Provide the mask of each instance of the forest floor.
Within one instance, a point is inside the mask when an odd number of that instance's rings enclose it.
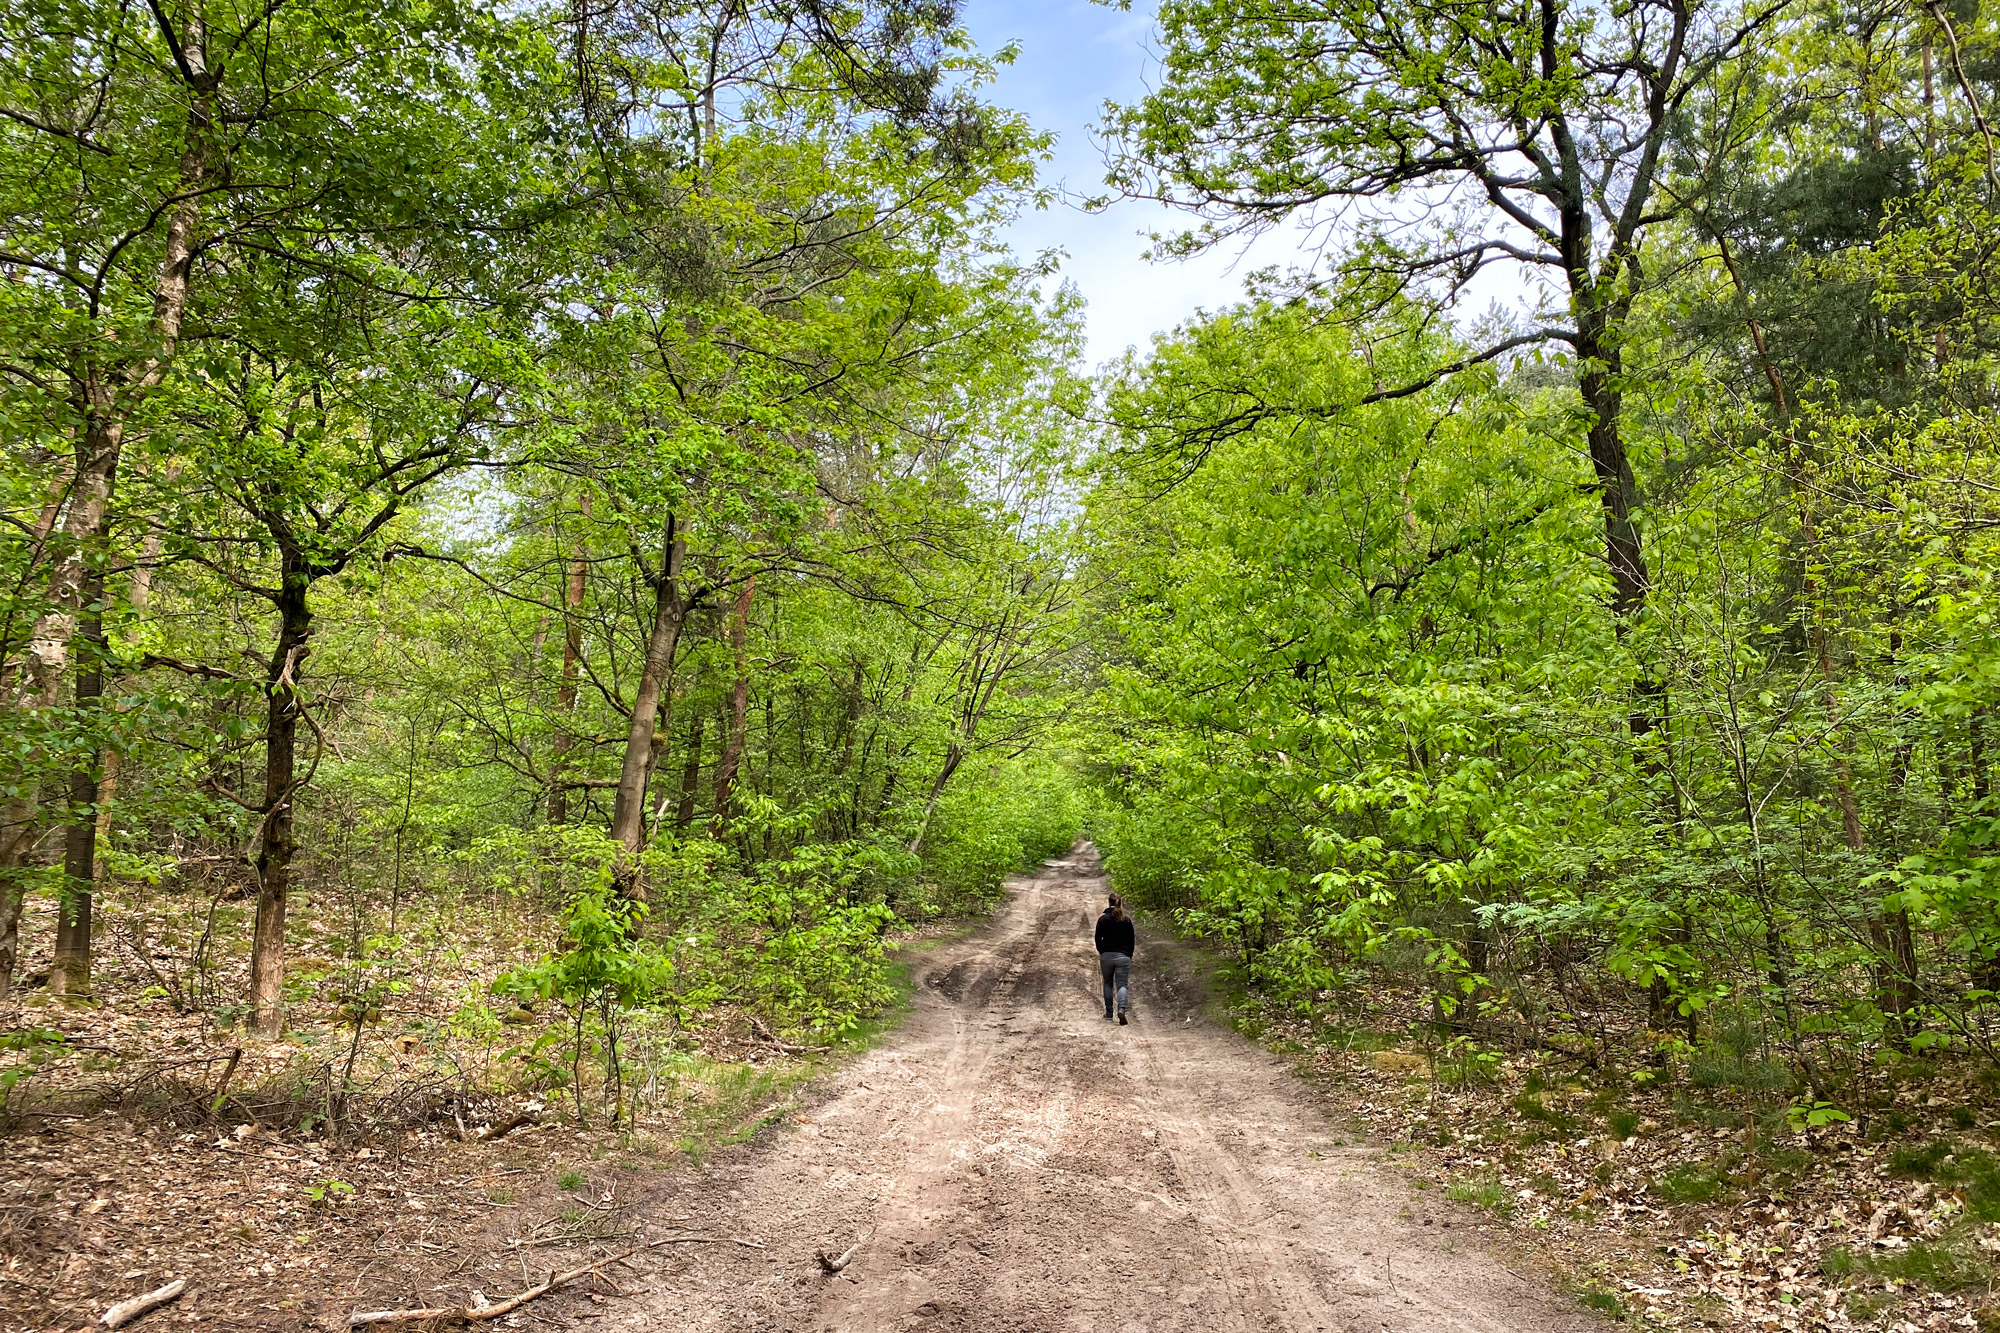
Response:
[[[1523,1244],[1591,1307],[1638,1327],[1817,1332],[1869,1328],[1897,1333],[2000,1332],[2000,1221],[2000,1137],[1995,1072],[1983,1058],[1959,1053],[1951,1061],[1907,1060],[1853,1072],[1835,1093],[1853,1116],[1806,1126],[1777,1067],[1702,1054],[1675,1077],[1634,1082],[1631,1069],[1648,1073],[1649,1034],[1635,1030],[1611,1042],[1626,1056],[1597,1070],[1532,1049],[1495,1059],[1469,1075],[1465,1055],[1425,1049],[1408,1035],[1428,1030],[1427,993],[1377,981],[1344,996],[1346,1015],[1281,1016],[1237,995],[1231,1016],[1319,1091],[1332,1113],[1388,1149],[1414,1185],[1471,1205]]]
[[[148,1115],[133,1098],[83,1115],[29,1114],[0,1143],[0,1331],[89,1330],[112,1303],[186,1277],[188,1292],[130,1328],[341,1329],[356,1311],[435,1309],[504,1300],[564,1270],[596,1270],[493,1321],[500,1328],[811,1330],[913,1329],[1427,1331],[1437,1329],[1579,1333],[1602,1325],[1509,1254],[1500,1219],[1412,1186],[1387,1152],[1357,1142],[1318,1109],[1323,1098],[1272,1055],[1213,1019],[1204,953],[1163,939],[1143,939],[1130,1027],[1102,1020],[1090,927],[1105,886],[1095,855],[1082,850],[1016,881],[990,923],[908,940],[916,995],[906,1019],[857,1059],[832,1052],[833,1073],[734,1031],[705,1032],[679,1102],[638,1131],[585,1130],[549,1119],[491,1142],[454,1142],[450,1115],[389,1116],[359,1141],[250,1122]],[[71,1042],[66,1076],[146,1077],[211,1088],[240,1039],[107,982],[98,1008],[9,1015],[15,1027],[60,1019]],[[392,1037],[369,1044],[382,1087],[424,1090],[424,1053]],[[245,1048],[266,1084],[302,1052],[277,1043]],[[519,1098],[470,1118],[497,1124]],[[829,1275],[818,1254],[848,1259]]]
[[[189,1292],[132,1328],[343,1329],[354,1311],[479,1306],[578,1268],[595,1271],[492,1322],[500,1328],[705,1328],[759,1333],[962,1328],[1167,1333],[1243,1330],[1589,1330],[1606,1326],[1586,1305],[1637,1326],[1745,1329],[1991,1330],[1990,1277],[2000,1226],[1971,1223],[1949,1163],[1977,1159],[1993,1104],[1987,1088],[1928,1069],[1906,1087],[1885,1079],[1858,1122],[1791,1131],[1773,1094],[1687,1086],[1609,1093],[1529,1055],[1503,1059],[1482,1078],[1445,1080],[1427,1054],[1354,1029],[1278,1019],[1217,995],[1209,952],[1148,933],[1142,939],[1130,1027],[1103,1021],[1090,930],[1105,884],[1088,847],[1015,880],[994,918],[974,929],[932,928],[904,941],[914,1001],[873,1049],[803,1059],[729,1015],[687,1038],[675,1092],[637,1130],[582,1129],[549,1115],[495,1142],[454,1142],[451,1115],[408,1116],[356,1141],[252,1123],[172,1121],[110,1106],[85,1116],[31,1115],[0,1142],[0,1333],[89,1329],[112,1302],[186,1276]],[[237,1088],[327,1052],[255,1045],[129,995],[77,1013],[35,1008],[0,1026],[62,1021],[75,1065],[212,1087],[228,1051],[245,1046]],[[381,1086],[424,1094],[425,1054],[386,1034],[366,1054]],[[464,1115],[473,1126],[534,1105],[525,1094]],[[1382,1016],[1398,1012],[1389,992],[1364,998]],[[437,982],[440,1013],[458,991]]]

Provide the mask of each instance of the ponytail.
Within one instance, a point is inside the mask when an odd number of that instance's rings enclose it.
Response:
[[[1120,895],[1113,893],[1109,895],[1108,913],[1115,921],[1122,922],[1129,919]]]

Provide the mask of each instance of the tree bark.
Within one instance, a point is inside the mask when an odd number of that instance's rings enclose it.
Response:
[[[94,750],[70,772],[63,889],[58,911],[56,940],[48,988],[58,994],[88,994],[91,985],[93,897],[96,877],[95,856],[100,795],[100,757],[105,751]],[[93,565],[85,578],[77,641],[80,648],[75,666],[74,710],[80,729],[88,729],[95,721],[102,705],[105,640],[103,620],[104,580],[101,568]]]
[[[722,752],[717,765],[711,833],[718,837],[723,834],[733,814],[734,788],[746,736],[749,680],[747,644],[748,618],[756,581],[753,574],[746,581],[736,601],[730,625],[730,641],[734,653],[735,675],[730,707],[730,715]]]
[[[205,27],[198,8],[187,19],[181,43],[183,59],[194,80],[188,88],[188,115],[175,192],[178,201],[168,215],[160,268],[154,286],[150,338],[137,354],[110,369],[86,369],[76,375],[76,404],[81,416],[73,485],[43,611],[34,628],[10,695],[19,720],[44,712],[57,702],[69,668],[68,649],[76,628],[86,570],[107,531],[116,472],[128,419],[164,378],[177,352],[195,245],[194,230],[208,164],[217,79],[207,70]],[[27,886],[26,867],[43,832],[33,751],[17,781],[21,795],[9,800],[0,814],[0,999],[11,993],[19,949],[19,923]]]
[[[549,823],[557,825],[567,824],[569,818],[567,779],[575,736],[571,728],[577,695],[582,651],[582,626],[580,614],[585,592],[587,565],[580,549],[571,559],[565,592],[565,623],[564,650],[556,708],[560,716],[559,728],[551,743],[554,754],[548,803]]]
[[[704,734],[704,717],[697,711],[690,722],[687,753],[682,774],[675,824],[677,831],[684,831],[692,825],[695,816]]]
[[[254,864],[258,888],[249,998],[254,1032],[265,1038],[277,1038],[283,1027],[282,985],[285,966],[285,929],[292,864],[296,850],[295,816],[297,732],[304,709],[300,685],[312,627],[308,596],[311,578],[299,553],[285,553],[279,602],[280,634],[267,671],[266,764],[262,835]]]
[[[661,570],[652,580],[655,602],[646,653],[631,714],[614,806],[611,834],[629,859],[637,857],[643,843],[646,783],[661,699],[686,611],[681,594],[680,579],[686,544],[678,532],[676,518],[668,517]],[[628,891],[636,891],[637,882],[634,876],[626,886]]]
[[[929,827],[944,790],[964,758],[964,750],[954,741],[949,744],[945,761],[938,776],[932,783],[926,799],[919,826],[907,848],[912,855],[920,853]]]

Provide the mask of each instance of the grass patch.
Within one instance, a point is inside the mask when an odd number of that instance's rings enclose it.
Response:
[[[1726,1174],[1720,1167],[1706,1163],[1687,1163],[1675,1167],[1653,1181],[1652,1190],[1664,1201],[1671,1204],[1704,1203],[1716,1199],[1722,1192],[1726,1184]]]
[[[1892,1150],[1889,1165],[1892,1174],[1908,1179],[1937,1180],[1946,1162],[1952,1155],[1952,1146],[1947,1140],[1935,1140],[1927,1143],[1900,1145]]]
[[[1546,1104],[1536,1095],[1525,1092],[1512,1099],[1510,1103],[1513,1110],[1525,1119],[1548,1127],[1560,1133],[1567,1134],[1573,1132],[1576,1127],[1575,1122],[1561,1111]]]
[[[1902,1282],[1934,1291],[1946,1293],[1987,1286],[1995,1276],[1992,1264],[1965,1239],[1949,1239],[1936,1242],[1916,1242],[1902,1249],[1885,1251],[1866,1256],[1861,1265],[1870,1276]]]
[[[1615,1319],[1624,1319],[1628,1311],[1619,1295],[1607,1287],[1593,1283],[1585,1283],[1577,1290],[1578,1298],[1585,1307]]]
[[[2000,1222],[2000,1157],[1983,1148],[1965,1146],[1942,1139],[1917,1144],[1899,1146],[1890,1151],[1890,1173],[1906,1178],[1927,1180],[1960,1187],[1966,1203],[1967,1217],[1980,1222]]]
[[[1637,1134],[1641,1117],[1634,1111],[1612,1111],[1606,1119],[1612,1136],[1621,1140],[1633,1137]]]
[[[1447,1197],[1453,1201],[1464,1203],[1504,1216],[1510,1214],[1513,1208],[1513,1199],[1498,1179],[1490,1177],[1478,1177],[1454,1181],[1447,1187]]]
[[[580,1170],[571,1169],[561,1172],[557,1178],[558,1187],[565,1190],[572,1191],[584,1188],[588,1180],[587,1174]]]

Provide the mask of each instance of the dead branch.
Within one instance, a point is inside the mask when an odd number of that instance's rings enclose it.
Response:
[[[627,1257],[644,1247],[634,1248],[560,1274],[554,1274],[546,1281],[498,1302],[476,1306],[355,1312],[348,1318],[347,1327],[351,1329],[364,1326],[419,1322],[437,1319],[461,1319],[470,1323],[495,1319],[585,1276],[594,1275],[602,1267]]]
[[[445,1127],[443,1132],[459,1142],[486,1142],[498,1139],[522,1127],[539,1124],[538,1116],[533,1112],[522,1112],[498,1125],[487,1125],[468,1130],[461,1119],[455,1116],[453,1124]]]
[[[117,1329],[149,1312],[178,1298],[187,1288],[187,1279],[181,1278],[155,1290],[113,1305],[102,1316],[100,1322],[107,1329]]]
[[[830,1257],[824,1249],[814,1252],[823,1271],[829,1275],[837,1274],[847,1268],[862,1243],[858,1240],[838,1257]]]
[[[777,1037],[756,1015],[749,1015],[750,1021],[753,1028],[760,1037],[782,1053],[791,1054],[819,1053],[826,1051],[826,1047],[810,1047],[790,1044]]]
[[[239,1045],[230,1051],[225,1066],[216,1086],[211,1102],[210,1114],[214,1115],[220,1112],[226,1098],[230,1082],[238,1067],[243,1051]]]
[[[573,1234],[569,1233],[526,1239],[510,1238],[507,1242],[508,1246],[515,1249],[558,1244],[575,1244],[621,1238],[634,1234],[630,1231],[608,1235]]]

